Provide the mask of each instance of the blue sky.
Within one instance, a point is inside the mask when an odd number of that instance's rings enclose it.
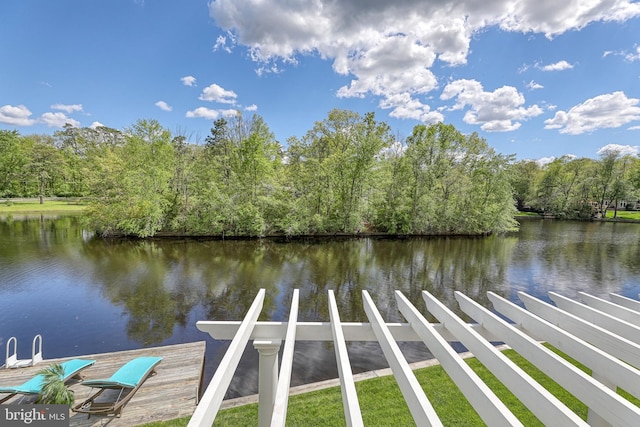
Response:
[[[373,110],[378,120],[386,121],[403,140],[416,124],[444,121],[467,133],[476,131],[501,154],[516,154],[519,159],[548,159],[565,155],[597,158],[601,149],[614,145],[628,153],[637,154],[640,147],[640,3],[627,0],[552,2],[533,0],[437,0],[353,0],[319,1],[246,0],[184,1],[160,0],[7,0],[0,3],[0,129],[16,129],[23,135],[56,132],[67,122],[83,127],[102,125],[124,130],[140,118],[155,119],[173,132],[186,135],[192,142],[204,142],[214,119],[241,111],[243,115],[260,114],[283,145],[290,136],[302,136],[335,107],[364,113]]]

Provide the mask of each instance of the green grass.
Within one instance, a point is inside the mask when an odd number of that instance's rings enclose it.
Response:
[[[49,200],[45,199],[43,204],[40,204],[38,199],[22,199],[14,201],[10,199],[7,201],[0,202],[0,214],[11,214],[34,213],[81,213],[87,207],[76,199],[64,200]]]
[[[617,218],[619,219],[623,219],[636,220],[640,221],[640,211],[618,211],[617,214]],[[614,210],[607,210],[606,214],[606,218],[613,218],[614,214]]]
[[[358,382],[356,386],[364,423],[368,426],[406,426],[415,425],[408,408],[396,383],[394,377],[390,376]],[[440,365],[414,371],[415,375],[445,426],[483,426],[483,422]],[[339,386],[289,397],[287,426],[344,426],[345,422],[340,390]],[[498,379],[475,358],[471,358],[466,361],[478,375],[494,392],[523,424],[529,426],[539,426],[543,425]],[[524,370],[579,416],[586,420],[589,408],[512,349],[506,350],[504,354]],[[257,403],[219,411],[213,426],[257,426],[258,408]],[[146,424],[145,427],[182,427],[187,425],[189,418]],[[590,370],[553,348],[548,347],[590,375]],[[619,389],[620,394],[640,407],[640,401]]]
[[[519,211],[514,215],[517,217],[523,217],[521,216],[530,217],[538,217],[542,216],[538,213],[534,212],[529,212]]]

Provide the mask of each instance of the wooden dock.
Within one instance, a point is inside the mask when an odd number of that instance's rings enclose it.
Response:
[[[86,414],[70,413],[70,426],[74,427],[99,426],[104,425],[130,427],[150,422],[178,418],[192,415],[197,403],[197,397],[202,387],[202,374],[205,352],[205,341],[109,353],[87,355],[65,358],[44,360],[33,367],[13,369],[0,369],[0,386],[20,385],[39,371],[53,363],[58,363],[72,358],[95,359],[97,363],[82,372],[85,379],[108,378],[127,361],[140,356],[159,356],[164,359],[156,368],[157,374],[149,377],[123,409],[120,417],[95,415],[88,418]],[[91,389],[71,381],[70,388],[74,391],[76,403],[79,403],[91,394]],[[17,396],[4,404],[17,403],[21,396]]]

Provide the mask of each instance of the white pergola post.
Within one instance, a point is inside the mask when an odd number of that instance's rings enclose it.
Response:
[[[255,349],[259,352],[259,382],[258,386],[259,398],[259,404],[258,423],[259,427],[266,427],[270,425],[275,401],[278,378],[278,354],[281,344],[281,339],[273,340],[255,340],[253,344]]]

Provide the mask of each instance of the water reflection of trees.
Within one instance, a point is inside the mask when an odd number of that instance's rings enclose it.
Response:
[[[95,240],[85,245],[86,257],[92,260],[94,282],[100,285],[100,290],[113,304],[124,307],[124,311],[128,316],[127,331],[129,338],[145,345],[156,344],[172,336],[174,325],[186,326],[189,314],[201,299],[200,284],[187,273],[190,267],[189,257],[181,253],[180,245],[160,244],[150,241],[106,241]]]
[[[500,238],[479,239],[415,239],[407,241],[360,239],[314,243],[297,242],[282,244],[269,241],[126,241],[114,242],[94,241],[86,245],[87,256],[92,260],[94,281],[101,284],[103,294],[115,304],[123,306],[128,317],[128,333],[130,338],[145,344],[157,343],[171,336],[174,325],[184,326],[194,306],[201,305],[208,319],[240,319],[245,315],[259,288],[266,288],[267,292],[261,319],[287,319],[293,288],[301,289],[299,320],[308,321],[327,321],[329,317],[327,306],[328,289],[335,290],[342,321],[366,321],[362,304],[362,289],[368,289],[387,321],[402,321],[395,304],[394,290],[401,290],[424,312],[421,290],[428,290],[452,308],[458,307],[452,295],[455,290],[460,290],[477,300],[484,301],[487,290],[500,291],[495,284],[503,284],[508,257],[516,240]]]
[[[61,248],[66,248],[69,241],[81,240],[84,236],[83,231],[79,226],[80,216],[65,216],[57,219],[44,215],[31,215],[26,217],[10,216],[4,220],[0,220],[0,236],[2,236],[2,244],[0,244],[0,258],[19,260],[23,259],[28,260],[32,258],[30,254],[41,255],[46,255],[55,251],[54,255],[58,255]]]
[[[575,228],[565,225],[565,231],[541,223],[520,235],[479,238],[442,238],[397,240],[385,239],[351,239],[322,242],[224,241],[132,241],[114,242],[94,241],[86,245],[87,254],[92,260],[95,281],[101,284],[103,293],[115,304],[123,306],[129,317],[128,330],[130,338],[146,344],[156,343],[170,337],[175,326],[185,326],[193,309],[200,306],[207,320],[242,320],[260,287],[267,290],[261,319],[287,320],[293,288],[301,289],[299,321],[327,321],[329,317],[327,306],[327,290],[334,289],[342,321],[367,321],[362,305],[362,289],[368,289],[386,321],[404,321],[397,310],[394,291],[399,289],[425,314],[426,310],[420,292],[427,290],[464,318],[455,300],[454,291],[460,291],[489,308],[487,290],[512,297],[513,270],[521,269],[521,276],[536,283],[541,270],[547,281],[565,275],[580,279],[580,285],[588,290],[606,281],[622,284],[632,269],[638,274],[637,261],[640,251],[635,233],[626,245],[620,245],[620,230],[598,229],[582,224]],[[554,281],[554,289],[562,291],[563,280]]]

